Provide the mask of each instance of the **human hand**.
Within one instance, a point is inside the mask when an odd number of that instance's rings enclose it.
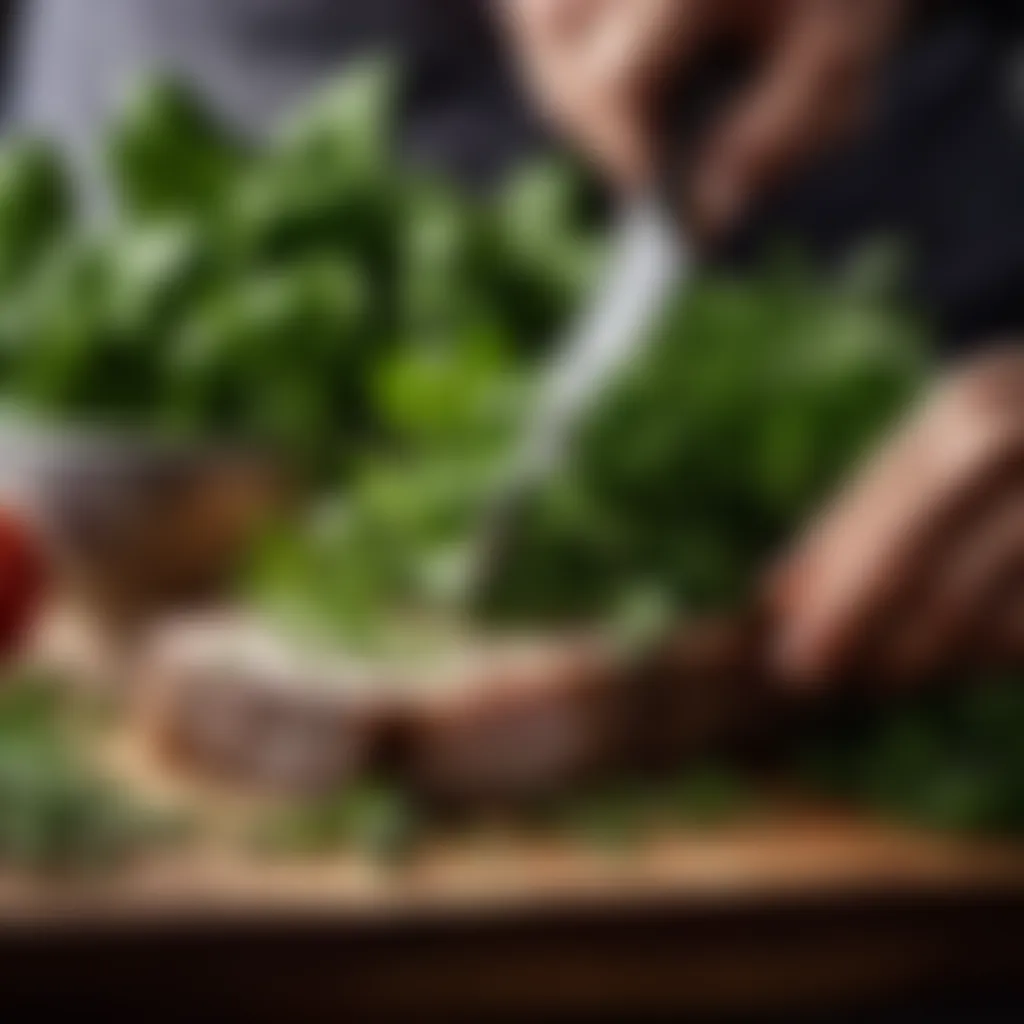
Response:
[[[762,191],[851,126],[867,106],[876,67],[903,14],[907,0],[505,0],[502,10],[520,61],[525,84],[542,115],[621,189],[638,189],[652,181],[658,172],[660,140],[656,114],[672,84],[681,81],[702,49],[719,42],[737,43],[752,53],[756,69],[751,81],[701,143],[684,203],[701,228],[713,235],[729,229]]]
[[[1024,657],[1024,352],[1008,350],[986,355],[951,376],[830,507],[770,579],[768,599],[774,633],[773,666],[782,681],[811,689],[852,678],[898,687],[912,685],[948,670],[1007,664]]]

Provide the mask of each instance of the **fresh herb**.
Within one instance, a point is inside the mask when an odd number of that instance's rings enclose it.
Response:
[[[667,318],[661,335],[645,357],[608,391],[584,430],[570,462],[533,505],[523,530],[524,538],[496,597],[496,611],[533,620],[606,616],[636,592],[654,593],[673,607],[700,610],[728,608],[743,600],[765,563],[904,409],[928,376],[920,328],[889,302],[784,264],[746,281],[708,280],[697,286]]]
[[[67,871],[104,868],[180,835],[180,822],[169,815],[143,808],[97,771],[83,750],[69,724],[65,702],[47,680],[24,678],[5,681],[0,703],[0,862],[38,870]]]
[[[400,168],[391,146],[395,72],[389,65],[373,63],[353,70],[295,112],[264,147],[242,147],[188,91],[164,80],[141,87],[108,138],[112,214],[99,226],[75,216],[63,169],[50,151],[37,143],[9,143],[0,155],[0,398],[41,415],[200,438],[231,437],[264,443],[321,483],[341,481],[372,444],[403,441],[407,429],[451,433],[465,426],[462,384],[512,352],[537,349],[569,311],[590,271],[594,247],[576,174],[556,165],[531,168],[488,197],[467,198],[425,172]]]
[[[610,621],[625,637],[648,635],[677,612],[728,608],[741,601],[765,563],[909,402],[929,376],[920,326],[891,303],[844,280],[828,283],[784,265],[749,281],[704,281],[668,316],[662,333],[645,358],[607,392],[585,426],[569,463],[538,493],[524,515],[515,554],[483,610],[487,619],[548,626],[563,620]],[[392,356],[384,406],[406,438],[401,453],[376,453],[353,472],[344,489],[316,509],[306,530],[292,531],[287,559],[279,546],[260,562],[260,591],[289,588],[288,578],[317,583],[318,603],[343,635],[351,624],[435,609],[456,591],[476,524],[515,442],[515,424],[529,414],[530,368],[493,354],[486,358],[479,344],[453,344],[439,361],[412,349]]]
[[[269,855],[320,856],[350,850],[381,863],[392,863],[403,859],[414,851],[422,835],[421,813],[412,797],[395,786],[368,782],[272,814],[257,826],[252,837],[256,849]]]
[[[1018,677],[984,681],[967,687],[874,708],[859,716],[851,716],[820,738],[804,756],[797,772],[816,788],[859,803],[896,820],[946,831],[970,833],[1024,834],[1024,685]]]

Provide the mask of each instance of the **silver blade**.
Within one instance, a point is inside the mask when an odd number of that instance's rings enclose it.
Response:
[[[534,489],[554,472],[569,455],[576,430],[607,386],[640,355],[656,334],[655,328],[669,300],[688,284],[693,268],[692,251],[661,204],[646,198],[628,206],[615,232],[612,251],[593,297],[556,351],[545,373],[540,395],[502,491],[482,523],[480,533],[471,549],[466,598],[472,603],[491,587],[513,545],[517,522],[523,507]]]
[[[615,233],[611,254],[593,296],[554,354],[544,376],[540,395],[514,466],[513,478],[528,480],[551,472],[566,454],[577,426],[611,381],[642,352],[655,335],[655,328],[669,299],[687,284],[691,268],[690,249],[661,206],[652,200],[637,201],[627,209]]]

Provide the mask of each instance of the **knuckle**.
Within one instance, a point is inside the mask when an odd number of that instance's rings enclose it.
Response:
[[[982,484],[1024,462],[1024,431],[1012,424],[994,418],[970,421],[959,436],[951,436],[940,454],[944,464],[944,473],[954,488],[963,489]]]
[[[1024,354],[1018,346],[998,345],[972,360],[954,378],[953,389],[966,403],[983,406],[1002,405],[1014,405],[1019,402],[1024,388]]]
[[[1021,412],[993,399],[984,380],[971,379],[963,382],[946,395],[932,412],[929,422],[930,447],[944,475],[957,479],[972,478],[1001,466],[1008,466],[1024,460],[1024,403],[1021,403]]]

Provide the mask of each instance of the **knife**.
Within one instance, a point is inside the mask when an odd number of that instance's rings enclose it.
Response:
[[[673,139],[663,163],[665,188],[654,188],[629,200],[617,218],[610,254],[593,293],[543,371],[539,394],[498,491],[486,508],[470,541],[468,562],[458,598],[462,607],[476,608],[486,601],[514,553],[520,524],[533,495],[570,458],[573,443],[590,410],[624,370],[639,359],[658,334],[656,328],[670,300],[686,293],[696,271],[696,245],[672,199],[684,193],[685,168],[701,134],[746,74],[733,54],[713,53],[680,94],[664,120],[667,138]]]
[[[523,435],[517,441],[509,468],[470,541],[469,567],[460,603],[471,608],[487,600],[514,551],[519,525],[534,494],[570,458],[573,441],[591,409],[621,372],[638,358],[657,333],[655,328],[669,300],[684,291],[694,270],[693,254],[687,238],[674,225],[665,206],[651,194],[632,200],[619,216],[608,258],[593,295],[543,370],[540,391]]]

